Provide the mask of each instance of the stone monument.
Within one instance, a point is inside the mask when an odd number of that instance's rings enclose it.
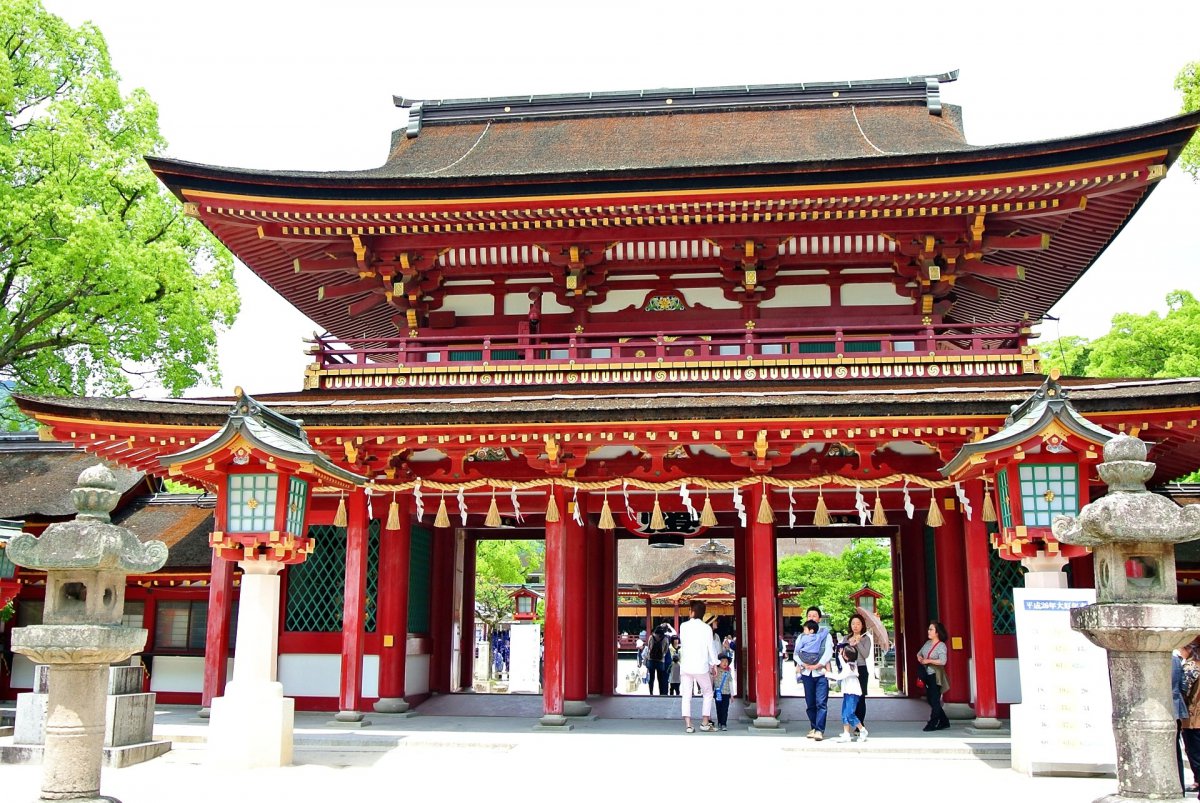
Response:
[[[78,513],[74,521],[52,524],[38,537],[20,534],[7,546],[8,558],[18,566],[47,572],[43,624],[15,629],[12,633],[12,650],[49,667],[42,793],[42,800],[112,801],[99,793],[110,663],[126,660],[145,646],[147,631],[122,625],[126,574],[156,572],[167,560],[167,547],[157,540],[142,544],[129,530],[112,524],[108,515],[120,499],[113,473],[101,464],[84,470],[71,496]]]
[[[1110,493],[1083,508],[1078,517],[1060,516],[1053,522],[1053,533],[1060,542],[1093,548],[1097,586],[1097,602],[1071,611],[1071,626],[1097,645],[1107,650],[1117,757],[1118,793],[1100,798],[1105,801],[1182,799],[1176,759],[1176,723],[1172,699],[1172,652],[1200,632],[1200,609],[1177,605],[1174,544],[1200,538],[1200,506],[1181,508],[1167,498],[1147,491],[1144,484],[1154,475],[1155,465],[1146,461],[1147,447],[1140,439],[1119,434],[1106,444],[1098,470]]]

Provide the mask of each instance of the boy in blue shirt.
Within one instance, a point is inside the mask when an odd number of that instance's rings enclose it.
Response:
[[[730,668],[731,654],[724,652],[719,655],[719,665],[713,669],[714,678],[713,682],[714,694],[717,716],[718,730],[727,731],[727,721],[732,685],[732,673]]]

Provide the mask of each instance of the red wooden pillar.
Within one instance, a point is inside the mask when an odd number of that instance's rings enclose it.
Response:
[[[676,597],[674,600],[674,606],[673,627],[676,633],[679,633],[680,621],[680,598]]]
[[[452,598],[454,583],[454,531],[448,527],[434,527],[432,541],[430,613],[430,643],[431,652],[429,670],[429,689],[431,693],[448,693],[451,660]]]
[[[566,515],[565,494],[561,486],[553,483],[550,493],[559,512],[559,522],[546,522],[545,567],[545,629],[543,639],[543,692],[544,714],[539,723],[547,727],[567,727],[564,712],[564,645],[566,558]]]
[[[382,635],[379,676],[379,699],[374,706],[375,710],[384,713],[403,713],[408,710],[405,694],[411,533],[410,497],[397,498],[399,529],[382,531],[380,544],[377,617],[377,630]]]
[[[733,602],[733,634],[736,640],[737,650],[735,665],[737,680],[737,688],[744,700],[753,700],[753,692],[747,680],[750,676],[748,670],[748,652],[746,636],[748,628],[744,626],[743,603],[749,588],[749,575],[747,553],[747,537],[745,532],[735,529],[734,538],[734,562],[735,590]]]
[[[603,685],[601,693],[607,695],[613,694],[618,682],[617,621],[618,606],[617,547],[616,533],[601,533],[601,538],[603,561],[601,593],[602,593],[603,637],[603,651],[604,661],[601,681]]]
[[[982,728],[998,728],[1002,726],[997,716],[997,695],[995,671],[995,651],[990,574],[990,546],[986,523],[982,520],[983,486],[982,480],[971,480],[964,485],[973,513],[971,520],[966,522],[965,535],[966,576],[968,589],[972,654],[975,678],[975,726]]]
[[[153,654],[155,647],[155,642],[157,611],[157,596],[152,588],[147,588],[143,601],[143,615],[141,627],[147,631],[147,640],[142,653]],[[144,667],[143,678],[143,693],[149,693],[151,689],[151,677]],[[2,627],[0,627],[0,636],[2,636]],[[125,599],[129,600],[128,594]]]
[[[603,540],[607,534],[601,532],[592,517],[585,517],[584,534],[586,549],[586,605],[587,627],[589,636],[586,640],[587,662],[586,690],[589,695],[611,694],[611,689],[605,691],[603,679],[605,668],[604,654],[615,650],[615,638],[608,639],[605,624],[605,593],[606,585],[604,573],[604,547]]]
[[[646,634],[645,641],[648,643],[650,636],[653,631],[653,600],[652,596],[647,596],[645,600],[645,628]]]
[[[347,502],[348,516],[346,540],[345,587],[343,614],[341,668],[339,696],[339,711],[334,718],[341,722],[360,722],[364,717],[359,711],[362,705],[361,680],[365,645],[365,603],[367,572],[368,526],[365,488],[355,488],[349,495]]]
[[[776,626],[775,538],[774,523],[762,523],[757,520],[757,511],[768,492],[760,482],[750,487],[748,510],[749,522],[749,559],[751,570],[750,596],[752,600],[750,638],[754,648],[754,661],[753,665],[756,708],[755,728],[779,728],[778,713],[778,632]]]
[[[213,698],[223,696],[226,682],[233,587],[234,562],[219,558],[214,549],[211,560],[211,569],[206,630],[206,647],[204,661],[201,716],[207,716]],[[147,609],[157,602],[147,599]]]
[[[951,687],[945,696],[948,702],[966,703],[969,699],[969,673],[967,663],[968,652],[964,648],[970,636],[966,582],[964,512],[959,508],[952,489],[944,498],[956,502],[949,510],[943,503],[944,524],[935,530],[936,572],[938,592],[938,615],[946,627],[950,641],[947,670]],[[975,508],[972,515],[979,518],[982,509]],[[939,505],[943,501],[939,495]]]
[[[473,689],[475,644],[475,598],[477,539],[471,535],[465,539],[464,546],[462,593],[462,630],[460,636],[460,659],[459,686],[464,690]]]
[[[586,610],[587,567],[586,562],[586,535],[584,526],[575,520],[575,504],[571,503],[564,516],[565,540],[564,661],[564,712],[571,716],[584,716],[590,713],[590,707],[586,704],[587,690],[587,678],[586,669],[588,632]],[[578,502],[581,507],[581,517],[586,509],[586,501],[582,495]]]

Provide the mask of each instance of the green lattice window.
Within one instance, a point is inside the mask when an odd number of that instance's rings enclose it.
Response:
[[[305,520],[305,502],[307,494],[308,484],[305,480],[295,477],[290,478],[287,523],[287,532],[296,535],[302,534]]]
[[[1073,464],[1036,464],[1019,466],[1023,521],[1026,526],[1049,527],[1054,517],[1063,514],[1074,514],[1078,512],[1078,466]]]
[[[293,632],[341,632],[344,600],[346,556],[346,529],[327,525],[311,525],[308,533],[314,540],[315,548],[304,563],[289,567],[285,621],[285,630]],[[368,537],[367,584],[365,612],[365,632],[374,632],[376,625],[380,524],[377,519],[369,522]]]
[[[275,513],[278,482],[278,476],[273,474],[231,474],[228,478],[228,529],[233,532],[267,532],[273,529]]]
[[[422,527],[413,526],[411,532],[409,588],[408,632],[427,635],[430,631],[430,611],[432,564],[432,532]]]
[[[997,488],[999,500],[1000,514],[999,516],[1001,525],[1007,528],[1013,527],[1012,518],[1012,514],[1007,471],[1000,471],[997,475]]]
[[[1013,588],[1023,586],[1024,566],[1018,561],[1003,559],[996,550],[989,550],[989,565],[992,607],[993,632],[997,635],[1015,635],[1016,631],[1013,595]]]

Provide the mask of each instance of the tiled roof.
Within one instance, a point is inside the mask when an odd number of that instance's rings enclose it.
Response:
[[[47,443],[38,448],[34,439],[17,444],[10,440],[0,444],[0,519],[21,520],[42,520],[73,517],[76,512],[69,495],[83,470],[100,462],[96,457],[79,450],[65,450],[61,444]],[[107,464],[114,474],[119,492],[125,494],[142,480],[143,474],[112,464]]]

